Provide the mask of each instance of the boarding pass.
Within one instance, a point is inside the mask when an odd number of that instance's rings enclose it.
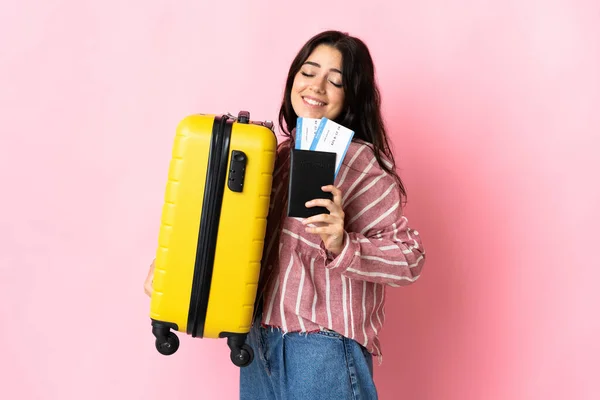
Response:
[[[335,176],[337,177],[340,167],[345,156],[354,134],[354,131],[326,118],[322,118],[320,123],[316,131],[311,145],[309,150],[318,151],[331,152],[336,153],[336,157]]]
[[[315,136],[317,130],[322,119],[312,118],[305,118],[299,117],[297,120],[296,135],[296,139],[295,148],[302,150],[309,150]]]

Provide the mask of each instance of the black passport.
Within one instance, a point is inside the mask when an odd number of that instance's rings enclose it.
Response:
[[[328,152],[294,149],[292,149],[290,160],[290,170],[288,203],[287,216],[292,217],[305,218],[316,215],[330,212],[326,207],[313,207],[307,208],[304,204],[308,201],[316,199],[327,199],[332,200],[333,196],[330,192],[324,192],[320,187],[334,184],[336,159],[336,153]]]

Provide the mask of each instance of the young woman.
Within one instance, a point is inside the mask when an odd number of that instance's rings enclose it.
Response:
[[[240,371],[240,399],[377,399],[377,393],[373,379],[373,356],[382,357],[382,348],[378,336],[383,326],[386,287],[407,285],[418,279],[426,259],[419,233],[409,227],[402,209],[406,193],[395,167],[380,109],[380,95],[375,81],[374,66],[369,50],[361,40],[338,31],[327,31],[314,36],[300,49],[289,70],[279,120],[285,138],[278,148],[257,305],[255,322],[247,341],[254,349],[254,362]],[[323,191],[333,193],[333,200],[316,199],[307,203],[306,207],[323,206],[330,212],[304,219],[286,217],[290,151],[294,147],[296,122],[299,117],[329,118],[355,132],[333,186],[323,187]],[[151,290],[151,271],[145,284],[147,293]]]

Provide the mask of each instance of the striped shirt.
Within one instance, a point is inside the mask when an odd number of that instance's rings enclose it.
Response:
[[[327,252],[318,234],[307,233],[300,219],[285,217],[280,237],[275,234],[281,220],[278,216],[286,210],[285,192],[288,184],[289,168],[289,150],[285,147],[280,151],[274,171],[270,210],[261,280],[263,306],[262,325],[280,327],[283,332],[308,332],[326,329],[333,330],[361,344],[372,354],[381,359],[382,354],[378,334],[384,325],[386,286],[396,287],[411,284],[419,278],[426,257],[418,231],[409,228],[407,219],[402,213],[398,185],[394,178],[381,169],[369,146],[361,142],[353,141],[348,150],[334,184],[342,191],[342,205],[345,215],[345,233],[343,250],[336,257]]]

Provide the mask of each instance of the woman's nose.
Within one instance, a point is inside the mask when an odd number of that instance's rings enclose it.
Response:
[[[321,78],[319,78],[314,80],[312,86],[312,90],[316,92],[317,93],[324,93],[325,91],[325,79]]]

